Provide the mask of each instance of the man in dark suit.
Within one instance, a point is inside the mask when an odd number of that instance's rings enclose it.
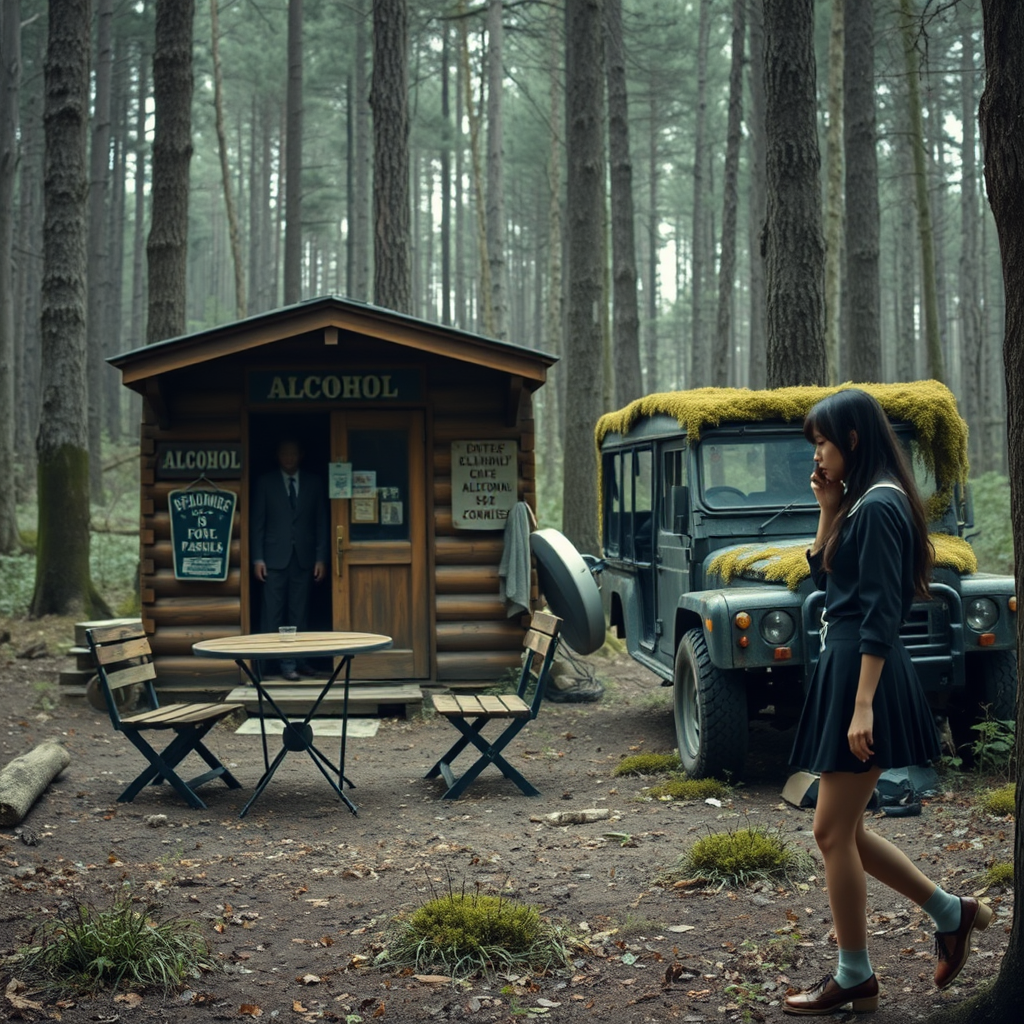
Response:
[[[258,481],[249,518],[250,532],[250,554],[256,578],[264,583],[261,626],[264,632],[272,632],[284,625],[295,625],[300,632],[308,627],[308,608],[311,583],[324,581],[327,574],[328,540],[327,503],[323,482],[319,477],[300,470],[302,451],[296,441],[284,440],[278,444],[277,455],[279,468],[263,475]],[[282,659],[280,666],[284,679],[295,681],[300,678],[296,661]]]

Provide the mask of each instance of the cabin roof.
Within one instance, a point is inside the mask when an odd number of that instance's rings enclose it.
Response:
[[[325,344],[336,344],[338,329],[376,338],[425,353],[430,353],[523,377],[530,391],[545,383],[547,369],[557,361],[557,357],[528,347],[493,339],[358,301],[333,295],[318,297],[211,328],[150,344],[110,357],[107,361],[121,371],[123,384],[138,389],[141,383],[162,373],[196,365],[310,332],[325,331]]]

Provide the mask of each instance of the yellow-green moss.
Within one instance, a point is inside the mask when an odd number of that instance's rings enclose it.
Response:
[[[1012,862],[997,862],[990,867],[985,874],[984,879],[985,883],[990,886],[995,886],[1012,887],[1014,883],[1014,866]]]
[[[1007,785],[990,791],[983,798],[983,807],[988,813],[1001,816],[1013,816],[1015,812],[1015,795],[1016,787],[1014,782]]]
[[[650,788],[646,791],[648,796],[656,799],[691,800],[726,797],[729,791],[727,785],[716,779],[695,779],[684,777],[676,777]]]
[[[723,551],[713,558],[709,566],[709,574],[718,575],[726,586],[735,578],[745,576],[770,582],[784,582],[790,590],[795,590],[809,574],[805,545],[769,546],[748,545]],[[935,554],[935,565],[950,568],[961,574],[975,573],[978,567],[976,555],[970,545],[961,538],[943,534],[930,534]]]
[[[928,515],[933,518],[941,516],[950,503],[955,483],[966,484],[968,470],[967,447],[967,425],[958,413],[953,393],[942,382],[928,380],[893,384],[845,384],[834,387],[803,386],[764,390],[721,388],[701,388],[688,391],[656,393],[639,398],[622,409],[603,415],[594,429],[598,448],[608,433],[627,434],[634,423],[641,418],[658,414],[672,416],[685,431],[690,444],[696,444],[703,429],[730,422],[802,421],[812,406],[825,397],[845,388],[856,387],[873,394],[892,420],[909,422],[914,425],[926,465],[934,472],[938,486],[936,493],[926,499]]]
[[[641,753],[622,758],[613,771],[613,775],[618,776],[655,774],[679,770],[681,763],[678,756],[673,753]]]

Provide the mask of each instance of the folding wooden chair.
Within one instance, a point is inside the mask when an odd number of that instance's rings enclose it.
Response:
[[[516,695],[479,696],[435,695],[432,699],[435,710],[446,718],[463,735],[428,772],[425,778],[443,777],[448,787],[442,797],[446,799],[457,799],[488,765],[493,764],[526,795],[537,796],[541,793],[509,764],[501,752],[527,723],[537,717],[556,650],[561,619],[539,611],[533,615],[530,628],[524,640],[525,657]],[[450,765],[470,743],[480,752],[477,760],[458,778],[454,774]],[[508,723],[492,743],[482,736],[483,727],[495,718]],[[535,682],[535,690],[528,704],[526,698],[531,682]]]
[[[99,681],[114,730],[123,733],[148,760],[149,765],[118,798],[118,802],[131,802],[146,785],[167,781],[192,808],[203,809],[207,806],[194,790],[206,782],[220,777],[229,788],[240,788],[240,784],[203,743],[204,736],[216,723],[244,705],[222,703],[171,704],[161,708],[153,683],[156,673],[148,638],[140,626],[113,626],[87,629],[86,636],[96,664]],[[152,709],[122,718],[114,695],[116,690],[137,683],[143,684]],[[187,782],[174,771],[182,760],[194,750],[211,769]],[[173,741],[158,753],[142,733],[169,730],[175,733]]]

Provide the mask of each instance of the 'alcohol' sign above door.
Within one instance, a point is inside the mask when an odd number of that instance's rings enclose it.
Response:
[[[252,370],[248,378],[248,396],[250,403],[339,403],[362,402],[385,403],[416,401],[422,398],[421,374],[415,369],[355,369],[350,372],[331,370],[274,371]]]

